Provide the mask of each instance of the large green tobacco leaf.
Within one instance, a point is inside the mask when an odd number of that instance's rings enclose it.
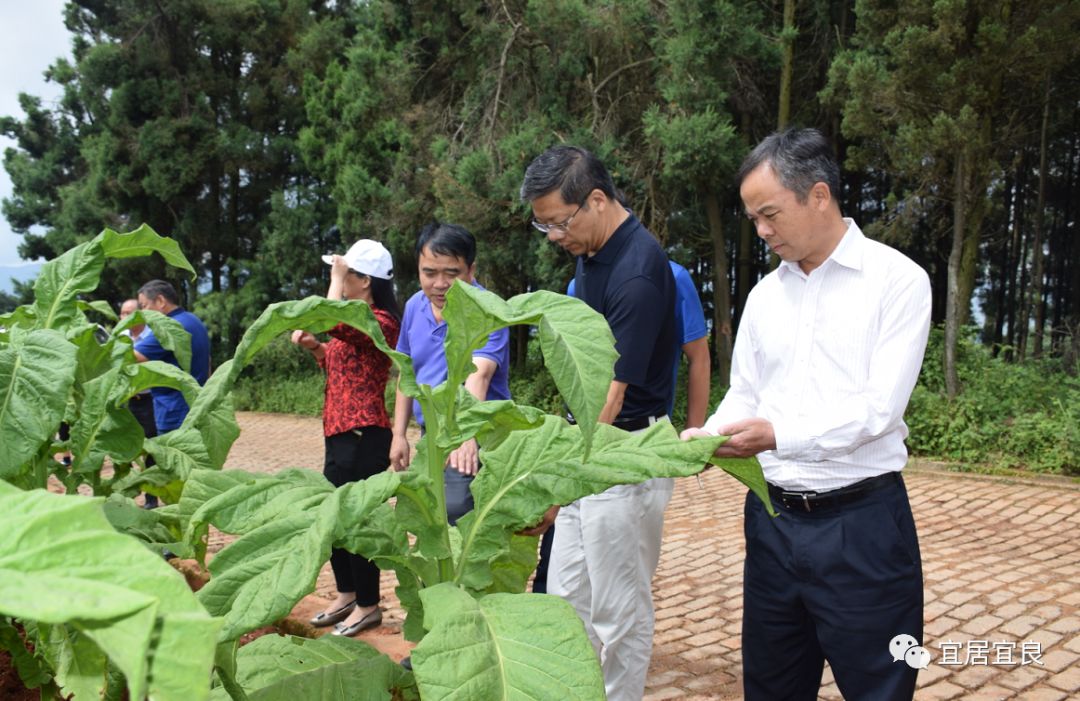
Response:
[[[80,696],[101,691],[106,657],[125,674],[131,698],[206,699],[214,644],[221,621],[209,617],[198,604],[182,576],[137,541],[114,531],[102,512],[102,499],[56,495],[40,490],[23,492],[0,482],[0,529],[6,536],[0,543],[0,614],[40,623],[43,645],[56,667],[58,681]]]
[[[322,474],[309,470],[287,470],[272,476],[238,470],[219,472],[208,470],[199,470],[190,475],[180,502],[181,513],[186,516],[189,536],[209,523],[227,534],[244,535],[291,512],[317,508],[335,489]]]
[[[124,349],[119,347],[113,342],[99,343],[96,336],[98,330],[96,326],[89,324],[72,324],[64,330],[68,339],[78,347],[78,353],[75,376],[77,384],[83,384],[103,375],[119,365],[124,364],[125,358]]]
[[[714,456],[709,459],[710,463],[720,468],[750,489],[763,503],[768,513],[773,516],[777,515],[769,496],[767,484],[760,465],[756,458],[719,458]]]
[[[63,419],[69,393],[73,383],[77,349],[55,330],[24,331],[18,328],[12,332],[9,345],[0,348],[0,478],[13,475],[52,438]]]
[[[249,701],[296,701],[300,699],[317,699],[321,701],[390,701],[392,688],[411,685],[411,674],[387,657],[365,643],[342,637],[325,636],[314,640],[295,637],[266,635],[240,648],[237,655],[237,680],[246,693]],[[217,688],[211,696],[216,701],[226,701],[231,698],[224,688]]]
[[[73,456],[72,471],[79,473],[95,473],[100,471],[107,456],[111,456],[115,463],[130,463],[141,453],[144,440],[143,429],[128,409],[111,405],[109,401],[122,377],[122,368],[116,367],[111,371],[83,385],[83,399],[78,417],[71,429],[71,452]]]
[[[204,565],[208,527],[206,521],[201,521],[197,524],[192,525],[192,516],[207,501],[256,476],[252,473],[241,471],[197,470],[189,474],[180,498],[177,503],[177,512],[184,533],[183,540],[194,548],[194,556]]]
[[[220,634],[220,641],[236,639],[246,632],[278,620],[288,614],[299,599],[313,590],[318,571],[329,558],[334,522],[327,512],[317,510],[294,513],[264,525],[230,544],[210,562],[211,580],[198,593],[199,599],[211,614],[225,616],[225,624]]]
[[[596,654],[586,635],[581,621],[568,603],[554,596],[495,594],[477,600],[453,585],[444,583],[421,591],[425,609],[425,625],[430,631],[413,651],[412,660],[418,686],[425,701],[480,699],[487,701],[593,701],[604,698],[604,684]]]
[[[103,506],[104,514],[114,529],[121,533],[133,536],[143,543],[159,552],[162,548],[167,549],[182,557],[191,557],[190,547],[182,541],[180,521],[173,506],[165,507],[149,510],[141,508],[133,499],[114,493],[107,498]]]
[[[494,583],[487,589],[487,593],[520,593],[525,591],[529,578],[536,569],[538,560],[538,537],[518,535],[511,536],[509,549],[493,560],[490,565]]]
[[[100,236],[94,240],[82,243],[43,265],[34,283],[35,298],[34,312],[39,328],[52,329],[62,328],[82,315],[76,301],[77,296],[93,291],[97,287],[104,264],[104,254],[99,241]]]
[[[133,231],[121,234],[111,229],[105,229],[97,238],[106,257],[117,259],[148,256],[156,252],[170,265],[186,270],[191,274],[192,278],[196,277],[196,272],[190,263],[182,253],[178,243],[173,239],[158,235],[150,226],[144,224]]]
[[[81,300],[77,302],[79,310],[85,312],[92,311],[103,316],[110,322],[117,322],[118,316],[107,301],[103,300],[83,301]]]
[[[200,394],[200,388],[197,381],[190,375],[174,365],[163,361],[150,360],[137,364],[129,377],[127,393],[129,397],[141,391],[155,387],[163,387],[175,389],[181,392],[190,407]]]
[[[220,636],[221,641],[237,638],[245,632],[270,623],[286,615],[302,597],[313,590],[318,573],[329,557],[339,522],[344,518],[364,520],[368,511],[381,504],[393,494],[398,485],[398,475],[386,472],[356,483],[349,483],[336,490],[315,495],[305,509],[293,508],[247,532],[220,552],[210,563],[211,580],[197,595],[210,612],[224,615],[226,620]],[[230,498],[250,503],[260,498],[258,493],[252,494],[251,483],[241,483],[214,499],[224,512],[230,508]],[[204,503],[201,518],[214,522]],[[267,508],[273,509],[274,497],[267,502]],[[285,481],[275,477],[262,480]],[[243,518],[242,514],[235,513],[234,518]]]
[[[421,439],[409,470],[402,473],[397,495],[398,499],[396,507],[399,518],[416,537],[415,549],[421,556],[434,560],[449,557],[450,553],[443,535],[446,528],[446,514],[440,507],[435,495],[432,480],[424,473],[422,468],[426,463],[430,433]]]
[[[156,464],[153,470],[166,473],[174,480],[186,480],[192,471],[199,469],[209,469],[213,467],[201,435],[197,430],[181,426],[181,428],[145,440],[144,446],[146,451],[154,457]]]
[[[538,334],[546,366],[567,405],[580,425],[591,426],[596,422],[606,400],[607,392],[614,375],[614,364],[619,355],[614,348],[614,338],[605,319],[581,300],[548,291],[540,291],[512,297],[507,303],[521,314],[533,316],[538,329]],[[587,429],[584,433],[586,448],[590,445],[591,432]]]
[[[104,678],[108,665],[108,659],[98,646],[85,635],[72,626],[42,624],[37,627],[36,650],[42,654],[54,672],[56,682],[65,694],[71,694],[74,701],[88,701],[98,699],[101,695]]]
[[[119,326],[120,331],[142,323],[149,327],[162,347],[172,351],[180,367],[186,372],[190,372],[192,355],[191,348],[191,336],[178,321],[168,316],[152,310],[139,310],[130,315]]]
[[[214,469],[219,469],[224,465],[233,444],[240,435],[240,428],[237,422],[232,397],[228,394],[207,412],[200,414],[200,421],[195,425],[202,436],[210,461],[210,466]]]
[[[329,330],[341,322],[354,327],[369,337],[380,351],[388,356],[401,374],[404,390],[415,386],[410,359],[403,354],[397,352],[387,344],[378,322],[371,309],[367,304],[357,301],[350,302],[333,300],[313,296],[303,300],[283,302],[270,305],[246,331],[234,355],[236,366],[231,372],[237,373],[250,362],[255,353],[276,337],[293,329],[302,329],[315,333]]]
[[[14,328],[30,329],[35,327],[36,323],[36,317],[33,306],[29,305],[23,305],[6,314],[0,315],[0,341],[6,340],[7,332]]]
[[[605,401],[618,355],[614,347],[614,339],[604,318],[581,301],[567,296],[545,291],[523,294],[504,301],[496,295],[462,283],[456,283],[449,292],[443,314],[447,322],[446,353],[448,364],[448,385],[457,386],[472,372],[471,352],[483,345],[491,331],[511,325],[528,324],[537,325],[545,364],[562,396],[584,431],[585,444],[588,449],[593,428]]]
[[[560,417],[548,416],[543,427],[537,430],[512,433],[497,449],[484,452],[484,466],[471,486],[476,508],[457,523],[463,537],[462,556],[458,564],[457,581],[471,589],[485,591],[493,582],[488,563],[499,557],[505,557],[511,533],[536,523],[550,506],[568,504],[586,495],[599,493],[615,485],[638,483],[654,477],[690,476],[704,469],[716,448],[726,439],[722,437],[683,442],[668,422],[660,422],[641,432],[630,433],[605,425],[597,425],[592,452],[586,458],[580,427],[570,425]]]
[[[79,245],[43,265],[35,281],[34,313],[39,328],[61,328],[83,316],[77,296],[96,290],[106,257],[121,258],[148,255],[157,251],[171,264],[189,271],[194,275],[194,270],[180,251],[175,241],[159,236],[145,225],[134,231],[123,235],[108,228],[92,240]]]
[[[544,413],[532,407],[518,405],[510,400],[477,401],[463,386],[459,386],[457,408],[455,423],[456,430],[452,433],[444,432],[440,435],[439,448],[448,451],[458,446],[466,440],[475,437],[485,449],[493,449],[512,431],[536,428],[544,422]]]

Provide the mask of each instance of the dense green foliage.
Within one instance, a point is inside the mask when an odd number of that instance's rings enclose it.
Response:
[[[445,308],[447,380],[436,387],[416,383],[409,358],[389,347],[368,304],[316,297],[272,304],[248,328],[233,354],[201,388],[184,369],[154,361],[138,363],[123,329],[144,321],[184,368],[190,364],[190,339],[173,319],[141,310],[109,330],[90,321],[87,313],[113,318],[109,306],[91,298],[108,260],[159,254],[169,265],[192,270],[176,243],[144,227],[125,235],[108,230],[45,265],[35,285],[35,300],[0,318],[0,529],[12,536],[0,542],[0,648],[10,651],[23,681],[47,698],[134,699],[281,698],[320,685],[320,699],[387,698],[393,689],[409,698],[444,699],[464,688],[482,698],[593,699],[603,690],[597,657],[573,608],[560,598],[522,594],[536,562],[537,538],[517,534],[540,520],[548,508],[623,484],[698,473],[712,460],[764,499],[765,482],[757,461],[712,458],[723,436],[683,442],[668,422],[631,434],[597,422],[614,371],[615,343],[603,318],[577,299],[542,291],[506,299],[458,282],[449,292]],[[243,371],[266,346],[297,328],[319,334],[343,322],[365,333],[396,367],[398,388],[422,404],[427,429],[408,472],[387,472],[336,488],[314,470],[289,470],[273,475],[220,469],[238,432],[229,393]],[[267,642],[238,655],[239,636],[282,618],[309,592],[334,546],[355,552],[397,573],[407,638],[417,641],[413,675],[360,643]],[[579,423],[510,401],[478,401],[461,385],[472,370],[472,355],[494,330],[517,324],[533,328],[552,380]],[[180,428],[147,440],[125,404],[137,391],[158,385],[179,388],[191,407]],[[451,450],[475,437],[485,467],[471,485],[476,507],[451,527],[447,519],[442,469]],[[158,559],[162,548],[204,561],[210,525],[237,537],[209,562],[210,581],[193,596],[181,576]],[[141,490],[160,495],[167,506],[144,512],[132,499]],[[53,441],[61,420],[71,424],[70,440]],[[59,449],[73,453],[70,467],[52,458]],[[49,493],[62,484],[68,495]],[[542,653],[543,669],[531,663]]]
[[[928,354],[906,415],[911,433],[907,442],[915,455],[956,461],[974,467],[1018,467],[1040,472],[1080,474],[1080,381],[1061,370],[1059,363],[1048,361],[1013,364],[993,355],[969,335],[961,342],[958,369],[966,391],[951,402],[947,399],[940,350],[944,334],[936,329],[931,336]]]
[[[122,0],[71,0],[65,15],[74,37],[72,55],[57,61],[47,75],[65,87],[55,107],[24,95],[24,119],[5,118],[0,127],[18,143],[4,158],[15,187],[3,213],[25,240],[23,254],[53,257],[102,224],[146,223],[168,231],[196,256],[198,282],[187,285],[188,304],[207,321],[222,361],[266,303],[322,292],[327,282],[318,255],[363,235],[382,239],[395,255],[401,294],[414,290],[412,240],[420,225],[436,216],[466,225],[480,240],[479,274],[486,286],[505,297],[536,289],[564,290],[572,263],[532,231],[516,193],[526,163],[553,142],[574,141],[597,151],[609,166],[633,209],[695,278],[714,332],[713,353],[723,378],[733,332],[749,289],[771,267],[767,253],[742,216],[731,172],[751,145],[776,127],[782,112],[795,124],[818,126],[834,139],[845,167],[842,206],[874,235],[902,248],[929,271],[934,291],[934,321],[950,321],[950,349],[955,350],[958,328],[972,318],[985,319],[980,340],[1013,358],[1060,356],[1071,373],[1080,354],[1080,248],[1074,233],[1080,189],[1080,51],[1080,2],[830,0],[810,3],[763,3],[752,0],[455,0],[451,2],[280,0],[166,0],[151,4]],[[103,292],[114,305],[147,278],[168,272],[158,263],[119,266]],[[528,356],[524,331],[514,330],[514,359],[519,367]],[[793,23],[785,30],[782,5],[795,5]],[[326,233],[336,222],[345,241]]]

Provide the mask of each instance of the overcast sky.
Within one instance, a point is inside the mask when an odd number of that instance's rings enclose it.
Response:
[[[56,85],[45,81],[43,74],[47,67],[60,56],[70,56],[69,34],[63,24],[63,12],[64,0],[0,0],[0,115],[25,117],[18,103],[18,93],[24,92],[40,97],[47,103],[55,101],[60,93]],[[11,232],[8,222],[0,216],[0,266],[20,263],[17,247],[22,237]],[[6,170],[0,167],[0,198],[8,198],[11,194],[11,183]],[[12,140],[0,136],[0,151],[15,145]]]

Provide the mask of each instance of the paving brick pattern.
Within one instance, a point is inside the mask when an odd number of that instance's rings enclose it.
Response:
[[[921,541],[926,595],[924,643],[934,658],[920,675],[916,700],[1080,699],[1080,564],[1080,485],[1056,480],[1034,481],[954,475],[917,467],[905,474]],[[712,470],[695,479],[680,480],[668,510],[662,555],[654,586],[656,609],[655,646],[645,699],[741,699],[742,509],[745,489],[721,472]],[[240,413],[241,433],[226,467],[271,472],[287,467],[321,468],[323,450],[320,421],[277,415]],[[383,573],[385,623],[379,634],[392,635],[399,630],[403,614],[393,593],[394,575]],[[327,566],[319,577],[316,594],[330,599],[334,583]],[[828,668],[820,699],[842,699]],[[1024,644],[1039,649],[1038,659],[1021,665]],[[945,649],[951,649],[962,664],[942,665]],[[987,663],[963,663],[972,653],[979,662],[981,649],[988,649]],[[211,549],[219,549],[227,539],[216,534]]]

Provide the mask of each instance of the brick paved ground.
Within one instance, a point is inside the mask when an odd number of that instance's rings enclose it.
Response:
[[[948,474],[917,468],[906,475],[922,547],[926,597],[924,644],[934,657],[928,668],[920,673],[917,700],[1025,699],[1055,701],[1080,697],[1080,544],[1075,534],[1080,522],[1080,486],[1060,481],[1025,482]],[[663,551],[654,586],[657,608],[655,649],[645,699],[740,699],[740,642],[743,541],[741,532],[743,488],[724,474],[712,470],[698,480],[680,480],[667,514]],[[321,468],[322,442],[319,420],[263,414],[240,414],[241,434],[226,467],[268,471],[289,467]],[[384,573],[385,623],[377,635],[389,636],[399,630],[402,613],[393,594],[394,576]],[[941,665],[944,645],[963,660],[982,643],[989,649],[988,663],[1000,654],[1002,664]],[[329,599],[334,585],[327,566],[320,577],[316,595]],[[1020,664],[1025,642],[1041,650],[1039,664]],[[821,699],[841,699],[834,683],[824,685]]]

